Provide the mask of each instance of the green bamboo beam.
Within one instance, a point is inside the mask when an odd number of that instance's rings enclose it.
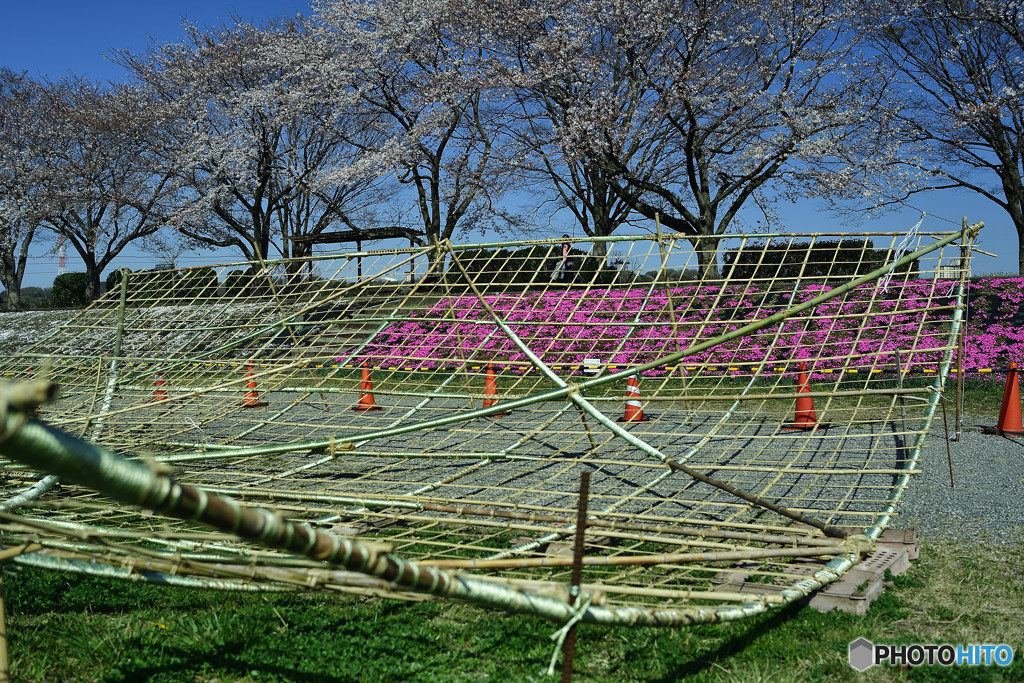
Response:
[[[186,576],[177,573],[143,570],[137,565],[146,564],[144,560],[133,561],[131,569],[90,561],[77,560],[38,553],[32,553],[13,557],[15,564],[54,571],[67,572],[107,579],[134,581],[193,589],[214,590],[237,592],[262,593],[294,591],[293,587],[238,581],[232,581]]]
[[[921,450],[924,445],[925,437],[931,426],[938,404],[943,398],[945,381],[953,361],[954,352],[958,350],[956,341],[959,337],[963,319],[963,311],[966,299],[966,287],[964,278],[960,278],[957,290],[957,304],[954,310],[948,338],[953,341],[948,344],[940,367],[940,371],[935,378],[925,412],[923,425],[904,465],[904,472],[898,477],[887,504],[882,512],[863,533],[871,538],[878,538],[887,526],[910,480],[910,476],[919,468]],[[968,235],[964,241],[969,245],[972,237]],[[958,373],[957,381],[961,380]]]
[[[571,243],[603,243],[607,244],[646,241],[651,239],[649,233],[640,235],[625,235],[591,236],[566,240],[562,238],[554,238],[527,240],[500,241],[467,245],[443,244],[443,248],[460,251],[530,246],[539,246],[557,244],[567,241]],[[875,232],[858,232],[857,237],[905,237],[905,232],[892,231],[894,232],[877,231]],[[816,232],[802,234],[807,237],[849,237],[851,233],[837,232]],[[741,239],[743,235],[729,234],[701,236],[701,239],[722,241],[732,239]],[[786,233],[771,232],[757,234],[756,238],[768,240],[783,236],[791,236]],[[664,236],[662,239],[676,241],[689,241],[687,236],[677,233]],[[942,233],[919,232],[918,235],[933,235]]]
[[[58,477],[51,475],[47,475],[20,493],[12,497],[0,502],[0,511],[11,511],[36,500],[51,489],[59,481]]]
[[[109,413],[114,394],[117,388],[119,377],[119,370],[118,366],[124,331],[124,323],[128,284],[129,277],[127,270],[122,270],[120,297],[113,355],[110,361],[107,386],[104,395],[100,411],[93,424],[92,440],[98,439],[103,429],[106,417]]]
[[[234,500],[182,484],[140,461],[128,460],[104,448],[72,436],[34,420],[23,421],[14,410],[4,415],[0,430],[0,454],[53,473],[65,480],[91,488],[119,501],[173,517],[208,525],[246,540],[389,581],[399,589],[476,603],[484,606],[532,614],[561,623],[576,617],[587,623],[631,625],[674,626],[733,620],[763,612],[770,607],[768,601],[738,606],[679,609],[610,608],[588,605],[581,616],[565,601],[466,575],[431,568],[394,556],[383,547],[325,533],[305,523],[296,523],[266,509],[243,506]]]

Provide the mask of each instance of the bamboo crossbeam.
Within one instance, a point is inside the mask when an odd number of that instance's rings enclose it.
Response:
[[[638,566],[725,562],[785,557],[829,557],[850,550],[842,545],[807,548],[760,549],[756,550],[695,553],[678,553],[648,556],[632,555],[606,556],[587,556],[581,559],[584,566]],[[546,557],[542,558],[439,560],[423,560],[420,565],[446,569],[520,569],[530,567],[560,567],[571,566],[574,558],[564,557]]]

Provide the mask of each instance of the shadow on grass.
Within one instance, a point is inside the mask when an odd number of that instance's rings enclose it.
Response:
[[[340,683],[360,680],[360,676],[352,675],[341,677],[312,672],[305,672],[288,666],[254,665],[250,653],[245,652],[244,646],[236,646],[217,654],[201,653],[177,648],[165,649],[161,653],[166,659],[174,660],[163,664],[159,663],[143,664],[136,667],[120,667],[110,672],[101,681],[161,681],[206,680],[209,676],[214,680],[227,674],[246,681],[256,677],[263,680],[306,681],[317,683]]]
[[[807,599],[773,611],[750,626],[741,634],[723,641],[717,647],[678,667],[657,680],[664,682],[679,680],[702,673],[712,668],[716,663],[744,652],[762,637],[792,621],[805,606]]]

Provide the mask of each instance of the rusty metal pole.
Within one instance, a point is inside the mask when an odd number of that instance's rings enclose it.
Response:
[[[579,600],[584,550],[584,538],[586,522],[589,488],[590,472],[584,471],[581,475],[575,537],[573,565],[572,564],[569,604],[574,607]],[[575,647],[576,626],[574,623],[568,631],[563,646],[563,663],[561,679],[562,683],[570,683],[572,678],[572,671]]]

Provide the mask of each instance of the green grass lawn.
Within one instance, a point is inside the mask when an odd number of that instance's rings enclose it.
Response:
[[[540,619],[486,611],[472,606],[436,602],[406,603],[391,600],[320,594],[259,595],[197,591],[109,581],[31,569],[8,568],[6,578],[12,676],[15,681],[317,681],[558,680],[541,676],[554,648],[548,637],[557,627]],[[814,681],[1024,681],[1024,546],[923,544],[920,558],[905,576],[896,577],[864,618],[791,606],[744,622],[679,629],[579,627],[574,673],[575,680]],[[876,643],[1009,643],[1017,653],[1012,667],[902,669],[877,666],[859,675],[847,665],[847,644],[861,635]]]

